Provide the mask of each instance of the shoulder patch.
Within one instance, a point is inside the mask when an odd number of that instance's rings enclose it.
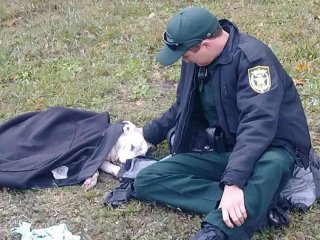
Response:
[[[256,92],[259,93],[263,93],[269,91],[271,87],[271,80],[270,71],[268,66],[256,66],[256,67],[248,69],[248,75],[250,87]]]

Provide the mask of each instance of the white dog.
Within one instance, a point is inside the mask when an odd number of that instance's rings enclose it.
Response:
[[[144,156],[150,146],[146,141],[143,136],[142,130],[141,128],[137,128],[134,124],[129,121],[124,121],[123,133],[120,136],[115,144],[112,148],[106,159],[103,163],[99,168],[105,172],[117,176],[120,169],[120,165],[125,163],[129,159],[139,156]],[[85,180],[82,186],[85,190],[89,190],[96,185],[99,174],[98,170],[93,176]]]

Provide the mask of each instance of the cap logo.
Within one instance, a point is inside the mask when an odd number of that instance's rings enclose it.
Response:
[[[173,43],[174,41],[171,35],[167,32],[165,34],[166,37],[166,41],[170,43]]]
[[[269,91],[271,87],[271,78],[270,73],[269,66],[256,66],[256,67],[248,69],[248,75],[250,87],[256,92],[259,93],[263,93]]]

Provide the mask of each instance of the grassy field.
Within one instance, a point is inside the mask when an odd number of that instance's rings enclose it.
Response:
[[[316,149],[320,150],[320,126],[319,121],[320,107],[320,0],[251,0],[229,1],[206,0],[198,1],[116,0],[1,0],[0,5],[0,121],[2,122],[22,112],[39,110],[58,105],[96,111],[109,111],[113,122],[121,119],[130,120],[141,126],[166,110],[174,100],[179,73],[179,63],[163,68],[156,63],[154,57],[162,44],[161,35],[170,16],[178,10],[189,5],[204,6],[215,12],[219,18],[228,18],[237,23],[240,29],[261,39],[272,48],[290,75],[300,83],[298,87],[307,115],[313,142]],[[18,239],[17,235],[10,234],[10,228],[18,225],[19,221],[31,222],[34,228],[46,227],[65,222],[72,233],[80,235],[84,239],[135,239],[139,240],[186,239],[199,229],[201,218],[167,208],[134,201],[120,209],[114,210],[102,204],[104,193],[117,185],[117,181],[104,174],[97,187],[86,193],[79,186],[74,186],[41,190],[37,189],[22,191],[0,188],[0,239]],[[272,229],[255,235],[254,240],[309,240],[320,239],[320,205],[316,204],[304,215],[297,213],[291,214],[291,223],[288,228]]]

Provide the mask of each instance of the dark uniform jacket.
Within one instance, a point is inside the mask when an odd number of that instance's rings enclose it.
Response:
[[[108,112],[98,113],[75,109],[59,107],[52,107],[44,111],[25,113],[15,117],[0,125],[0,187],[22,188],[62,186],[79,183],[92,176],[103,162],[113,146],[123,131],[123,123],[111,124]],[[55,178],[52,172],[52,170],[62,167],[69,168],[65,178]]]
[[[211,65],[213,96],[213,100],[217,110],[219,125],[223,130],[226,144],[231,152],[229,162],[221,180],[221,185],[225,183],[234,184],[242,188],[246,183],[257,161],[269,146],[283,146],[296,157],[296,162],[301,166],[307,167],[309,163],[308,156],[311,144],[306,118],[296,89],[293,82],[270,49],[260,41],[244,33],[239,32],[235,25],[226,20],[221,20],[220,25],[230,34],[226,46],[221,54]],[[203,115],[198,95],[197,87],[198,83],[197,78],[198,67],[194,64],[182,62],[181,77],[178,85],[176,101],[161,117],[150,122],[143,128],[145,139],[155,145],[164,140],[168,131],[175,127],[175,136],[172,148],[172,153],[190,152],[193,144],[203,139],[196,137],[195,130],[206,127],[206,121]],[[257,77],[257,72],[250,76],[255,68],[260,66],[267,71],[268,77],[264,76],[263,80],[270,80],[270,87],[265,81],[261,86],[256,82],[248,80]]]

